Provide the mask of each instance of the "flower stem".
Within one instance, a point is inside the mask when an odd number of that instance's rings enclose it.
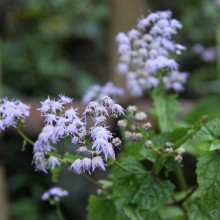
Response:
[[[59,202],[57,205],[56,203],[56,212],[58,216],[59,220],[64,220],[64,219],[60,206]]]
[[[172,206],[180,206],[194,193],[198,187],[196,184],[183,198],[177,201],[174,201],[167,204],[167,205]]]
[[[182,167],[178,164],[177,165],[177,169],[176,167],[175,173],[178,184],[182,190],[186,190],[188,188],[187,184],[183,171]]]
[[[22,136],[20,137],[23,137],[29,144],[34,145],[34,142],[29,138],[18,128],[17,129],[18,133]]]
[[[95,180],[90,176],[85,173],[84,175],[83,173],[84,178],[88,180],[89,182],[94,183],[92,184],[99,188],[102,189],[102,185]]]
[[[114,161],[115,164],[122,169],[127,172],[134,174],[146,174],[144,175],[149,174],[151,173],[147,171],[145,171],[132,170],[125,168],[127,167],[125,167],[120,163],[116,161]]]

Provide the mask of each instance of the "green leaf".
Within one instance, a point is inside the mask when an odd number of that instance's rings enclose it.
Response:
[[[217,150],[220,149],[220,141],[217,139],[215,140],[211,143],[210,150],[211,151]]]
[[[113,184],[112,181],[105,179],[101,179],[103,180],[99,180],[99,183],[102,185],[103,189],[110,189],[111,188]]]
[[[63,165],[59,165],[61,166],[57,166],[52,169],[53,168],[50,169],[51,175],[51,180],[53,183],[57,183],[59,178],[59,176],[64,167]]]
[[[102,198],[97,197],[93,195],[92,194],[89,198],[87,210],[88,210],[87,220],[119,220],[119,216],[118,216],[114,205],[112,201]]]
[[[174,186],[170,181],[166,180],[161,180],[155,177],[149,176],[147,176],[144,180],[133,198],[132,203],[137,203],[139,208],[141,209],[148,210],[155,210],[164,205],[170,198],[173,192],[174,188]]]
[[[112,166],[114,164],[115,160],[110,157],[108,157],[107,162],[105,165],[107,167]]]
[[[220,135],[220,119],[218,118],[213,120],[206,122],[208,123],[203,124],[198,128],[193,129],[195,130],[195,131],[191,138],[190,138],[181,146],[185,148],[188,153],[191,153],[195,155],[200,155],[205,153],[206,152],[211,150],[212,151],[216,149],[219,149],[217,145],[218,145],[219,142],[218,139]]]
[[[124,211],[126,216],[131,220],[144,220],[143,216],[141,215],[136,206],[128,205],[126,207],[125,205]]]
[[[212,219],[207,208],[202,202],[199,198],[196,198],[192,200],[189,204],[189,208],[187,210],[187,214],[188,220],[193,220],[197,219],[202,220],[210,220]]]
[[[110,177],[113,183],[112,190],[114,201],[117,211],[120,215],[121,219],[125,220],[129,219],[125,213],[124,207],[128,205],[134,205],[132,204],[131,203],[132,199],[136,192],[137,192],[138,188],[144,179],[146,175],[140,174],[135,175],[125,171],[118,167],[114,167],[111,174],[110,173]],[[128,169],[133,170],[139,170],[143,172],[144,168],[135,158],[129,157],[128,157],[121,162],[122,165]]]
[[[152,95],[152,96],[154,103],[154,109],[156,116],[158,120],[159,126],[162,132],[168,132],[173,130],[176,126],[176,113],[177,113],[179,109],[177,100],[175,95],[159,96],[155,94]]]
[[[70,163],[73,163],[77,158],[77,156],[72,154],[68,152],[66,152],[63,157],[64,160]]]
[[[186,122],[190,123],[194,123],[200,120],[204,115],[208,115],[210,118],[210,116],[214,118],[219,117],[220,115],[219,108],[220,110],[220,99],[219,95],[214,95],[216,96],[210,96],[203,98],[199,100],[195,103],[193,103],[193,107],[192,108],[189,112],[185,114],[184,119]],[[197,81],[196,83],[198,83]]]
[[[180,207],[176,206],[165,206],[163,207],[159,210],[160,216],[164,217],[161,219],[172,220],[185,220],[185,215],[183,211]]]
[[[209,208],[210,214],[214,219],[219,219],[220,217],[220,213],[219,209],[220,205],[220,153],[216,151],[215,152],[205,155],[199,159],[199,161],[197,164],[197,170],[196,170],[198,178],[199,190],[200,195],[201,193],[202,200],[207,206]]]
[[[145,155],[143,153],[145,150],[144,142],[142,141],[134,142],[136,141],[128,140],[130,141],[125,141],[124,144],[123,150],[121,151],[119,155],[118,160],[122,160],[124,158],[128,158],[126,157],[132,156],[136,158],[137,160],[141,160],[145,158]]]
[[[125,214],[128,218],[130,220],[146,220],[144,219],[151,220],[160,220],[164,219],[160,216],[159,212],[155,211],[147,211],[139,210],[136,206],[132,205],[129,205],[125,206],[124,210]]]

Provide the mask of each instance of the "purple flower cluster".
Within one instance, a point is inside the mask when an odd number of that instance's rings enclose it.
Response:
[[[172,89],[178,92],[184,89],[183,85],[187,79],[187,74],[179,72],[179,64],[173,59],[173,55],[180,55],[185,48],[185,47],[172,41],[172,36],[176,34],[178,29],[182,28],[182,26],[178,20],[172,19],[172,15],[171,11],[160,11],[162,12],[150,13],[147,17],[139,19],[137,26],[126,34],[124,33],[119,33],[116,38],[118,45],[119,61],[118,68],[118,73],[126,75],[127,86],[132,95],[137,96],[141,96],[145,90],[155,88],[157,88],[161,82],[167,90]]]
[[[90,141],[89,146],[84,143],[78,150],[78,152],[87,156],[82,159],[78,159],[68,168],[78,174],[82,173],[86,171],[89,173],[95,170],[95,168],[100,168],[101,170],[105,170],[104,161],[107,161],[108,157],[115,159],[114,147],[118,147],[118,146],[115,140],[119,138],[114,138],[112,133],[107,129],[106,123],[108,118],[112,115],[121,116],[119,115],[124,115],[125,110],[119,105],[114,103],[114,102],[109,96],[104,96],[97,102],[90,102],[83,113],[86,121],[92,118],[92,125],[86,135],[89,136]]]
[[[115,86],[112,82],[109,82],[104,85],[105,86],[96,85],[92,86],[85,94],[82,99],[82,101],[84,104],[88,104],[89,102],[99,100],[104,96],[108,96],[112,98],[113,100],[117,100],[118,97],[123,95],[123,89]]]
[[[61,198],[69,195],[69,192],[59,187],[55,187],[51,188],[45,192],[44,193],[41,198],[44,201],[50,201],[51,204],[54,204],[59,202]]]
[[[12,127],[16,127],[18,123],[19,122],[29,116],[30,112],[30,106],[27,105],[18,100],[10,101],[6,98],[2,98],[4,99],[0,99],[0,132],[12,126]]]
[[[69,104],[73,101],[70,98],[60,95],[58,101],[52,100],[48,97],[42,104],[40,110],[45,120],[45,124],[34,145],[34,150],[33,162],[36,169],[47,173],[47,169],[53,168],[60,165],[59,159],[53,155],[54,145],[67,138],[71,138],[72,144],[78,148],[77,151],[79,156],[68,169],[78,174],[82,173],[86,171],[89,173],[97,168],[105,171],[104,161],[107,161],[108,157],[115,159],[115,155],[113,147],[116,146],[114,136],[107,128],[107,119],[112,115],[116,116],[123,115],[125,110],[119,105],[114,103],[114,102],[110,97],[106,96],[102,97],[98,102],[90,102],[83,113],[81,119],[78,115],[77,109],[69,108],[65,108],[65,104]]]

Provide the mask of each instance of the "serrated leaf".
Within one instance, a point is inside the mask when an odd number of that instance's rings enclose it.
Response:
[[[118,216],[114,205],[112,201],[107,199],[97,197],[93,195],[92,194],[89,198],[87,210],[88,210],[87,220],[119,220],[119,216]]]
[[[125,214],[129,220],[147,220],[145,219],[150,220],[160,220],[164,219],[160,216],[159,212],[155,211],[149,211],[149,210],[147,211],[139,210],[136,206],[132,205],[128,205],[124,207],[124,210]]]
[[[160,216],[164,217],[161,219],[172,220],[185,220],[186,218],[185,219],[185,214],[181,208],[177,206],[165,206],[163,207],[159,210]]]
[[[210,146],[210,151],[212,151],[220,149],[220,141],[217,139],[213,141]]]
[[[166,180],[161,180],[155,177],[149,176],[147,176],[142,182],[138,190],[134,196],[132,200],[132,203],[137,203],[139,208],[139,209],[150,210],[155,210],[164,205],[170,198],[173,192],[174,188],[174,186],[170,181]]]
[[[212,219],[210,215],[209,210],[207,208],[202,202],[199,198],[196,198],[191,201],[189,205],[189,209],[187,209],[187,214],[188,220],[193,220],[197,219],[202,220],[212,220]]]
[[[173,130],[176,126],[176,115],[179,109],[177,100],[175,95],[159,96],[155,94],[152,95],[152,96],[154,103],[154,111],[158,120],[159,126],[162,132],[168,132]]]
[[[140,214],[136,206],[128,205],[124,207],[124,211],[126,216],[131,220],[144,220],[143,216]]]
[[[127,216],[126,216],[124,211],[124,207],[128,205],[131,205],[131,201],[136,192],[137,192],[138,188],[145,177],[145,175],[141,174],[133,174],[125,171],[118,167],[114,167],[111,174],[110,173],[110,177],[113,183],[112,190],[115,205],[117,209],[118,214],[119,213],[122,220],[127,220]],[[121,164],[129,170],[136,170],[143,171],[144,167],[134,158],[132,157],[130,157],[122,160]]]
[[[153,135],[151,139],[155,146],[161,146],[165,144],[167,142],[171,142],[175,144],[173,145],[178,145],[175,147],[179,147],[178,142],[182,139],[184,138],[185,140],[186,135],[188,134],[191,129],[186,127],[182,128],[177,128],[175,129],[171,132],[164,132],[158,135]],[[185,141],[187,141],[187,137],[186,139]],[[181,142],[184,142],[184,139],[183,141]]]
[[[215,215],[215,219],[219,219],[220,217],[219,206],[220,208],[220,155],[219,153],[215,151],[215,152],[205,155],[199,159],[199,161],[197,164],[197,169],[196,171],[198,180],[199,188],[198,190],[201,195],[202,201],[206,204],[209,209],[211,217]]]
[[[219,149],[217,148],[219,147],[215,146],[215,143],[218,139],[220,135],[220,119],[214,119],[200,126],[200,128],[197,128],[191,138],[189,138],[187,142],[182,145],[182,147],[184,147],[188,153],[191,153],[195,155],[200,155],[210,150]],[[211,147],[212,145],[212,148],[209,147]]]
[[[121,159],[131,156],[135,157],[137,160],[141,160],[145,158],[145,157],[142,153],[143,150],[144,152],[144,142],[142,141],[137,142],[133,141],[129,140],[131,141],[125,141],[124,144],[123,150],[121,151],[118,157],[119,160],[123,160]]]

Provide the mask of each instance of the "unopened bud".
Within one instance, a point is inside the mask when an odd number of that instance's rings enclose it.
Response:
[[[179,163],[181,163],[183,158],[182,157],[181,155],[178,155],[174,158],[176,162],[177,161]]]
[[[115,137],[112,141],[112,144],[117,147],[121,146],[122,142],[117,136],[116,139]]]
[[[140,133],[132,133],[132,139],[135,141],[140,141],[142,138],[142,134]]]
[[[150,130],[152,126],[150,122],[148,122],[144,124],[143,123],[142,128],[146,131]]]
[[[132,135],[132,133],[128,131],[126,131],[125,134],[125,139],[131,139]]]
[[[143,121],[147,119],[147,114],[144,112],[137,112],[135,116],[135,120],[139,121]]]
[[[121,128],[126,128],[127,127],[127,123],[128,123],[126,119],[122,119],[124,120],[119,120],[118,122],[118,126]]]
[[[173,152],[173,148],[169,147],[165,149],[165,152],[168,154],[172,154]]]
[[[153,145],[151,140],[149,140],[145,142],[145,147],[147,148],[151,148],[152,146]]]
[[[135,106],[128,106],[127,108],[127,112],[132,114],[136,113],[137,109],[137,107]]]

